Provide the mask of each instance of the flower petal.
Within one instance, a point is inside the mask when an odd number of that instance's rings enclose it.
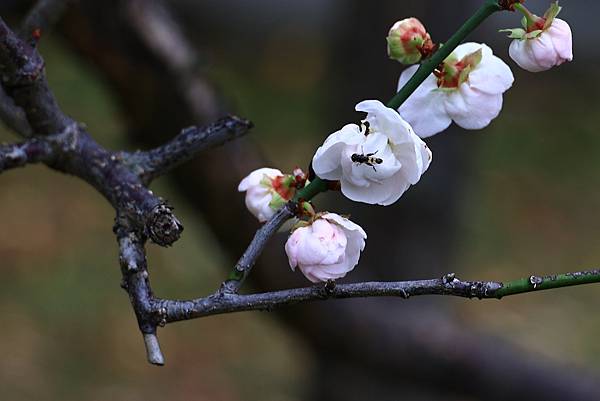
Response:
[[[561,19],[555,18],[552,24],[548,30],[552,37],[555,49],[560,57],[565,61],[570,61],[573,59],[572,44],[572,34],[571,29],[567,22]]]
[[[392,196],[392,194],[398,189],[389,184],[389,179],[378,183],[376,182],[372,182],[367,186],[362,186],[356,185],[342,177],[341,182],[341,190],[342,194],[351,200],[358,202],[383,205],[384,201]]]
[[[402,142],[413,130],[409,123],[402,118],[397,111],[386,106],[378,100],[366,100],[357,104],[355,108],[358,111],[364,112],[368,113],[367,119],[374,131],[378,131],[384,133],[388,138],[394,142]]]
[[[499,113],[501,109],[503,100],[501,94],[493,95],[481,92],[470,87],[464,82],[458,90],[449,94],[446,104],[447,111],[451,118],[460,126],[466,129],[481,129],[488,125]]]
[[[339,180],[342,174],[340,162],[342,153],[346,146],[360,144],[364,142],[365,136],[360,132],[360,128],[355,124],[348,124],[340,130],[333,133],[326,139],[322,146],[317,149],[312,161],[312,166],[316,174],[321,178],[329,180]]]
[[[509,47],[509,55],[513,61],[514,61],[523,69],[532,72],[537,72],[545,70],[537,62],[534,56],[531,46],[531,41],[538,39],[516,39],[512,41]]]
[[[337,224],[342,227],[346,230],[351,231],[356,231],[363,239],[367,239],[367,234],[362,228],[362,227],[348,219],[334,213],[327,213],[323,215],[320,218],[325,219]]]
[[[280,170],[271,168],[260,168],[252,172],[246,177],[241,181],[238,187],[238,191],[241,192],[247,191],[250,187],[259,185],[261,181],[266,174],[270,178],[274,178],[278,176],[283,176],[283,174]]]
[[[493,53],[490,47],[484,44],[473,42],[467,42],[459,45],[451,54],[455,56],[459,60],[468,55],[482,49],[482,55],[484,58],[489,56]]]
[[[485,52],[481,62],[473,71],[469,72],[468,80],[468,84],[473,88],[489,94],[501,94],[510,88],[515,80],[512,72],[507,64],[499,58],[490,53],[486,58]]]
[[[412,127],[414,131],[419,137],[423,138],[431,136],[443,131],[451,124],[451,120],[446,111],[444,106],[444,102],[446,94],[438,89],[436,77],[432,73],[410,96],[399,108],[399,113]],[[403,70],[399,80],[398,89],[399,91],[416,71],[417,66],[413,66]]]

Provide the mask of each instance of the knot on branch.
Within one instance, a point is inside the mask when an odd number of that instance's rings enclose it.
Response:
[[[14,87],[30,85],[42,77],[44,72],[45,64],[38,52],[32,47],[18,39],[3,22],[0,26],[0,61],[0,68],[2,72],[2,80],[4,85],[10,87]]]
[[[240,136],[246,133],[249,129],[253,128],[253,123],[249,120],[231,114],[227,116],[218,120],[216,125],[223,124],[225,128],[229,131],[235,135],[232,136],[236,137]]]
[[[497,282],[489,281],[464,281],[457,279],[455,273],[450,273],[442,276],[442,283],[446,292],[445,293],[463,296],[470,298],[478,298],[480,299],[493,297],[496,291],[502,288],[502,284]]]
[[[170,246],[179,239],[184,227],[172,212],[173,208],[163,203],[161,203],[152,209],[146,220],[146,229],[148,237],[157,244],[161,246]]]

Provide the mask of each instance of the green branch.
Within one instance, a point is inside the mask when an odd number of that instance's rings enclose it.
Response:
[[[596,283],[600,282],[600,269],[591,270],[578,272],[544,276],[531,276],[527,278],[520,279],[503,283],[501,288],[494,292],[494,297],[499,298],[506,296],[531,292],[585,284]]]
[[[490,0],[486,0],[484,4],[478,9],[438,51],[430,58],[421,64],[417,71],[411,78],[392,99],[388,102],[387,106],[391,108],[397,109],[418,87],[448,56],[466,37],[470,33],[484,21],[488,17],[494,13],[503,9],[496,1]],[[324,181],[317,177],[308,185],[299,191],[294,198],[294,201],[301,199],[309,200],[321,192],[327,191],[327,186]]]
[[[433,56],[421,64],[416,72],[411,78],[387,104],[387,106],[397,110],[400,106],[419,86],[451,53],[465,38],[487,18],[494,13],[503,9],[496,1],[486,0],[484,4],[452,35],[450,39],[433,54]]]
[[[326,182],[318,177],[315,177],[310,183],[303,188],[297,192],[292,201],[297,201],[301,199],[306,200],[310,200],[319,193],[324,192],[328,190],[328,186]]]

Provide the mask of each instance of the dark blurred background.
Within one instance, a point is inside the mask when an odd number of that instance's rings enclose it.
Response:
[[[0,399],[13,400],[419,400],[600,400],[598,286],[586,286],[518,296],[498,301],[473,301],[443,297],[333,301],[266,313],[246,313],[213,317],[169,326],[158,331],[168,364],[161,368],[148,365],[129,301],[120,287],[112,208],[85,183],[38,165],[0,175],[0,317]],[[243,195],[236,192],[237,183],[252,169],[266,165],[289,171],[296,165],[306,166],[326,135],[360,116],[352,110],[359,100],[375,98],[385,101],[393,95],[402,66],[386,59],[386,32],[397,19],[415,15],[425,23],[435,41],[443,42],[481,2],[318,0],[303,1],[177,0],[169,1],[111,0],[75,2],[40,42],[49,81],[64,110],[86,124],[99,142],[112,149],[146,148],[168,139],[185,126],[206,123],[229,111],[250,119],[257,125],[248,137],[202,156],[156,183],[155,191],[169,199],[186,225],[182,239],[172,248],[148,247],[153,288],[160,297],[187,298],[214,292],[259,225],[243,208]],[[466,279],[504,280],[597,267],[600,256],[600,168],[598,49],[599,28],[595,20],[600,3],[564,0],[561,17],[570,23],[574,36],[574,62],[538,75],[520,70],[507,56],[509,40],[496,30],[518,26],[520,18],[515,14],[495,15],[469,39],[487,43],[511,66],[517,81],[505,95],[503,113],[479,133],[454,127],[428,140],[435,158],[427,174],[397,204],[385,208],[350,203],[337,194],[325,194],[314,201],[319,208],[350,214],[370,235],[359,267],[343,281],[433,278],[451,271]],[[285,236],[279,236],[256,266],[248,291],[307,285],[301,274],[289,271],[282,246]],[[32,2],[3,0],[0,11],[15,27]],[[548,1],[530,0],[526,4],[539,15],[548,7]],[[3,129],[0,141],[15,141],[14,135]]]

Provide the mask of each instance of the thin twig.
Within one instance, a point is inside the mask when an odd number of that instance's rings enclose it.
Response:
[[[34,138],[27,141],[16,144],[4,145],[0,145],[0,172],[17,167],[22,167],[30,163],[49,162],[55,153],[50,143],[46,140],[37,138]]]
[[[160,365],[164,364],[164,358],[161,351],[156,334],[156,320],[153,315],[152,301],[153,297],[152,291],[149,283],[145,250],[145,239],[142,233],[137,232],[117,222],[114,229],[118,242],[120,251],[119,256],[123,278],[122,285],[129,295],[131,303],[137,318],[139,327],[144,339],[148,361],[152,364]]]
[[[296,202],[288,202],[286,205],[276,212],[274,216],[269,220],[255,233],[254,237],[244,253],[234,267],[228,279],[221,286],[220,292],[226,294],[234,294],[238,292],[256,262],[257,258],[261,255],[268,242],[272,237],[281,227],[284,223],[295,215]]]
[[[467,298],[492,299],[499,299],[506,296],[563,287],[600,282],[600,270],[591,270],[552,276],[540,277],[536,276],[503,283],[491,281],[465,281],[457,279],[452,272],[439,279],[392,282],[367,282],[347,284],[337,284],[333,281],[309,287],[246,295],[222,292],[200,299],[185,301],[178,301],[157,299],[155,307],[166,310],[164,318],[167,323],[212,315],[253,310],[268,310],[287,305],[332,299],[375,297],[396,297],[407,299],[412,296],[431,295],[443,295]]]
[[[180,134],[164,145],[151,150],[132,154],[128,162],[136,167],[140,176],[145,183],[149,183],[159,176],[165,174],[177,166],[193,158],[198,152],[216,147],[246,134],[253,125],[250,121],[234,116],[227,116],[210,125],[202,127],[190,127],[182,130]]]

